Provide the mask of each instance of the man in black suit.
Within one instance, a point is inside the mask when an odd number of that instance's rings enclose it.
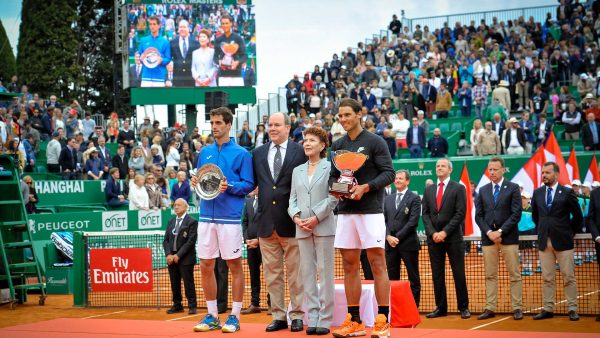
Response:
[[[529,102],[529,90],[531,78],[531,72],[527,67],[525,58],[521,58],[519,61],[519,68],[516,72],[516,90],[519,96],[518,100],[519,104],[519,110],[527,110],[527,106]]]
[[[186,20],[180,20],[178,26],[178,37],[173,39],[170,43],[173,68],[173,87],[195,87],[194,80],[191,73],[192,59],[192,55],[193,51],[199,48],[199,43],[190,36],[190,31],[189,22]]]
[[[129,71],[129,86],[132,87],[140,87],[141,81],[142,64],[141,63],[139,53],[135,53],[135,64],[130,66]]]
[[[173,207],[176,217],[171,219],[168,223],[163,242],[163,247],[168,266],[172,295],[173,306],[167,310],[168,314],[178,313],[183,312],[181,288],[181,279],[183,279],[186,297],[188,302],[189,314],[197,314],[197,303],[193,272],[196,259],[196,246],[198,221],[187,214],[188,204],[185,200],[180,198],[175,201]]]
[[[60,153],[58,162],[60,167],[61,167],[63,180],[73,180],[76,178],[77,164],[77,157],[76,142],[74,137],[69,137],[67,140],[67,146],[63,148]]]
[[[533,146],[538,146],[543,143],[545,144],[545,142],[549,136],[550,132],[552,131],[553,127],[552,123],[546,120],[547,115],[545,114],[547,113],[540,113],[538,119],[539,117],[539,122],[536,124],[535,129],[536,145]]]
[[[503,143],[505,147],[504,153],[510,155],[521,155],[525,153],[526,142],[526,138],[524,130],[520,128],[518,120],[512,116],[508,121],[511,127],[505,131]]]
[[[242,314],[261,313],[260,302],[261,280],[261,270],[262,258],[259,246],[259,240],[257,234],[257,225],[255,221],[258,207],[258,188],[257,188],[246,197],[244,215],[242,225],[244,239],[247,245],[247,261],[250,275],[251,293],[251,304],[245,309],[241,311]]]
[[[556,299],[556,280],[555,263],[558,262],[564,283],[564,293],[567,301],[567,305],[570,321],[576,321],[580,319],[577,313],[577,290],[574,259],[574,235],[580,231],[583,217],[577,198],[573,190],[558,184],[559,168],[555,162],[546,162],[542,168],[542,181],[544,185],[534,191],[531,204],[532,208],[532,217],[537,229],[539,256],[544,284],[543,289],[543,310],[534,316],[534,320],[552,318]]]
[[[418,118],[413,116],[412,121],[412,127],[408,128],[407,133],[406,139],[410,154],[410,158],[419,158],[423,157],[423,152],[426,146],[426,139],[424,129],[423,127],[419,125]]]
[[[432,271],[436,308],[433,312],[426,315],[427,318],[435,318],[447,315],[447,301],[445,275],[445,264],[447,254],[452,270],[456,292],[458,308],[463,319],[470,319],[468,292],[466,283],[464,259],[464,243],[463,239],[466,204],[466,189],[458,183],[450,180],[450,174],[452,170],[452,163],[447,159],[441,159],[436,162],[437,183],[428,186],[425,190],[422,202],[422,208],[423,222],[425,226],[428,244],[428,248]]]
[[[592,238],[595,244],[597,263],[600,267],[600,189],[596,189],[591,192],[587,220],[587,226],[591,232]],[[600,314],[598,314],[595,321],[600,321]]]
[[[582,131],[582,142],[585,150],[587,151],[596,150],[600,150],[600,125],[595,121],[595,117],[594,113],[588,113],[586,117],[587,123],[583,126]]]
[[[386,197],[384,204],[384,212],[386,227],[386,256],[388,275],[390,280],[400,280],[400,273],[402,261],[404,262],[410,283],[411,289],[415,302],[418,308],[420,301],[420,288],[421,290],[418,262],[419,240],[416,231],[421,211],[421,201],[419,196],[407,189],[410,182],[410,173],[406,170],[400,170],[396,172],[395,179],[396,194]]]
[[[499,113],[495,113],[493,117],[492,124],[492,130],[497,134],[499,138],[502,138],[502,134],[505,129],[506,129],[505,122]]]
[[[129,157],[131,152],[136,142],[134,130],[130,129],[130,124],[128,120],[123,121],[123,129],[119,131],[117,139],[118,144],[125,146],[125,152]]]
[[[264,273],[271,302],[273,321],[266,328],[267,333],[288,328],[286,317],[284,270],[282,256],[285,260],[288,282],[291,298],[291,309],[288,315],[292,321],[291,332],[303,331],[303,319],[304,314],[302,310],[303,292],[299,270],[299,253],[297,241],[295,237],[296,227],[294,223],[287,213],[291,187],[292,172],[295,167],[307,161],[303,148],[299,144],[289,141],[290,121],[288,114],[276,113],[269,117],[268,130],[270,142],[254,149],[253,156],[254,180],[259,188],[258,208],[256,217],[257,231],[262,256]]]
[[[112,157],[112,167],[118,168],[119,172],[121,178],[125,179],[127,177],[128,173],[128,158],[125,154],[125,146],[121,144],[118,147],[116,156]]]
[[[489,162],[487,168],[491,182],[481,187],[475,200],[476,212],[476,222],[481,231],[486,281],[486,300],[485,311],[477,318],[481,320],[495,317],[495,312],[497,304],[498,284],[498,263],[501,250],[510,280],[511,298],[515,321],[523,319],[522,290],[522,284],[519,263],[519,251],[518,224],[521,218],[522,208],[520,190],[518,185],[504,179],[505,168],[504,161],[501,157],[492,157]]]

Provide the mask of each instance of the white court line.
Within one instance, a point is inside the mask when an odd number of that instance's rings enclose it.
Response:
[[[512,317],[505,317],[494,321],[477,326],[469,329],[470,330],[475,330],[491,325],[508,319]]]
[[[494,321],[477,326],[469,329],[470,330],[476,330],[496,323],[501,322],[510,318],[511,318],[510,315],[509,317],[505,317]],[[582,295],[580,295],[576,298],[579,299],[600,292],[600,290],[595,290],[597,291],[591,291]],[[537,307],[539,308],[532,309],[528,311],[524,311],[524,314],[528,313],[532,313],[534,311],[538,311],[544,308],[542,307]],[[567,302],[567,301],[568,300],[564,299],[556,303],[557,306],[557,304],[561,304]]]
[[[82,319],[87,319],[94,318],[98,317],[105,316],[113,314],[123,313],[127,311],[123,310],[121,311],[116,311],[114,312],[90,316],[81,318]]]
[[[181,317],[179,317],[171,319],[165,320],[168,321],[175,321],[183,319],[195,317],[201,315],[199,314],[195,314],[197,315],[192,315]]]

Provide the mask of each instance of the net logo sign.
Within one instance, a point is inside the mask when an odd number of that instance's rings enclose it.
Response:
[[[93,292],[153,292],[152,257],[152,249],[148,248],[126,248],[124,249],[90,249],[90,261],[89,270],[91,282],[91,287]]]
[[[117,211],[113,212],[102,212],[102,231],[126,231],[128,228],[128,216],[127,211]]]
[[[139,210],[138,213],[138,228],[141,230],[156,229],[160,229],[162,226],[162,219],[160,210],[155,211],[153,210],[147,211]]]

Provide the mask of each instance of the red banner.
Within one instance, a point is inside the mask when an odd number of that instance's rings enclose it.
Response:
[[[90,249],[90,265],[91,287],[94,292],[153,292],[152,256],[152,252],[150,248],[127,248],[125,249]]]

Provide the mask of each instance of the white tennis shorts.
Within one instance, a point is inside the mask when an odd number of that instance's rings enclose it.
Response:
[[[197,254],[200,259],[214,259],[220,257],[225,260],[240,258],[242,254],[242,248],[243,238],[241,224],[226,224],[199,222],[198,227],[198,231]]]
[[[334,246],[341,249],[356,249],[379,248],[385,248],[385,242],[386,232],[385,219],[383,214],[339,214],[337,217],[337,225]]]

